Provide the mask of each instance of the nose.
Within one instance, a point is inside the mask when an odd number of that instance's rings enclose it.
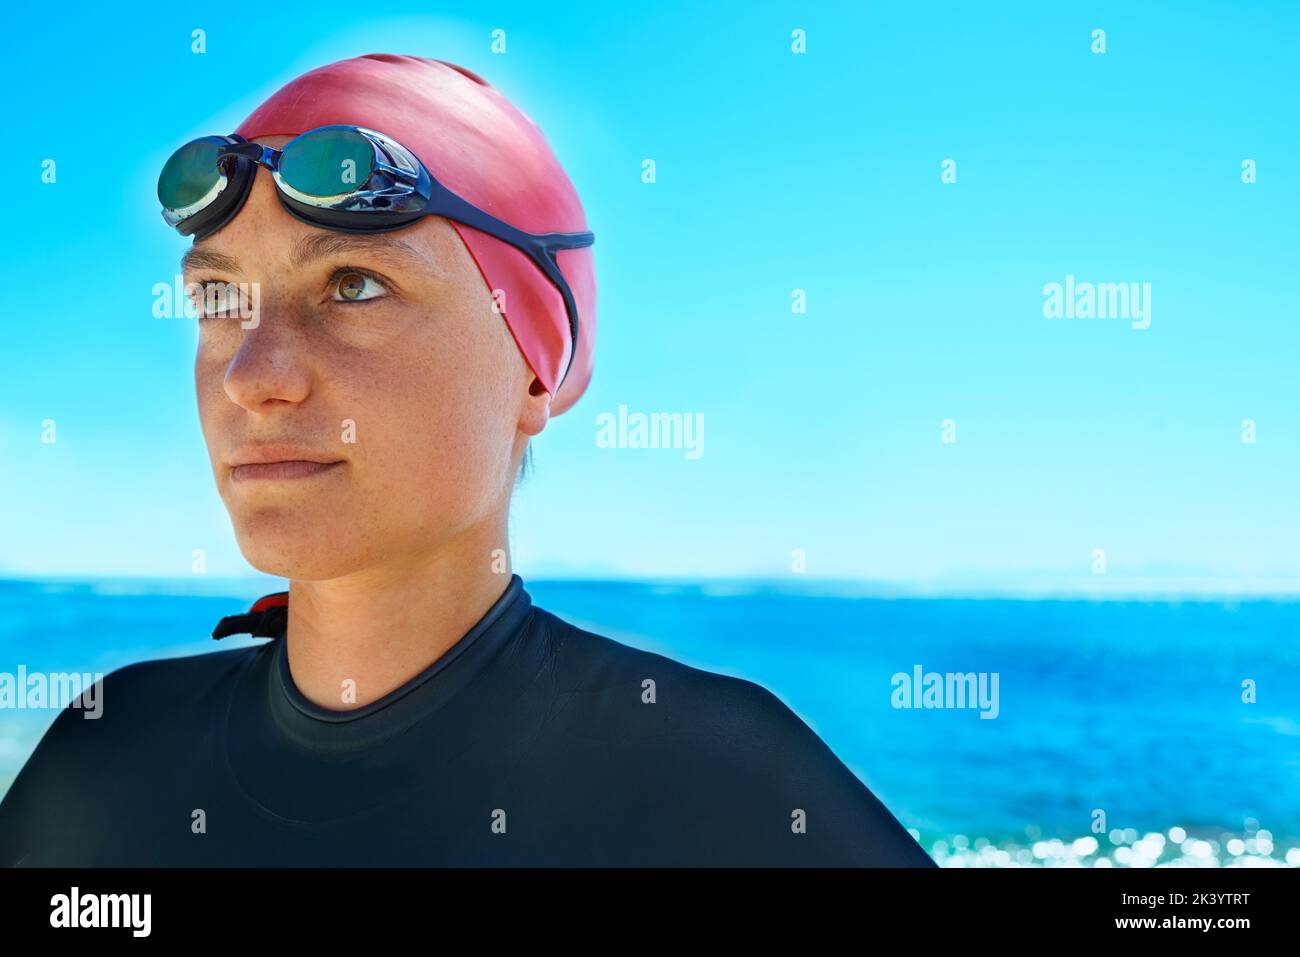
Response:
[[[256,312],[254,320],[244,332],[239,346],[231,360],[224,378],[224,390],[232,401],[250,412],[263,414],[287,403],[297,404],[303,402],[312,390],[312,373],[306,338],[287,305],[262,302]]]

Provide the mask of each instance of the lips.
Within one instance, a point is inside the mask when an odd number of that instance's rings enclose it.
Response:
[[[230,477],[233,482],[264,481],[293,481],[313,478],[336,470],[344,464],[343,460],[325,453],[314,452],[303,447],[281,444],[266,444],[241,448],[232,456]]]
[[[290,460],[281,462],[248,464],[234,467],[231,472],[232,481],[239,482],[254,480],[292,480],[312,477],[334,469],[342,465],[341,461],[330,463],[322,463],[299,460]]]

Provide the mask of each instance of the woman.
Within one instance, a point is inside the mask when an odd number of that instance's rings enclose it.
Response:
[[[274,94],[230,136],[205,137],[178,150],[159,177],[165,219],[194,240],[183,267],[200,316],[195,376],[200,416],[214,475],[243,553],[255,568],[290,580],[289,588],[221,621],[213,637],[244,631],[274,639],[262,645],[127,666],[104,678],[102,718],[85,723],[72,708],[61,712],[0,805],[0,863],[28,865],[422,864],[473,865],[788,864],[934,866],[914,840],[804,722],[762,686],[711,673],[583,631],[534,606],[510,566],[507,522],[510,497],[531,437],[578,399],[590,379],[595,325],[592,242],[577,195],[536,126],[477,75],[442,61],[374,54],[312,70]]]

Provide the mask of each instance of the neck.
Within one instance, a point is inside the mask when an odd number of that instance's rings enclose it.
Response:
[[[339,578],[323,581],[291,581],[285,640],[289,667],[295,686],[310,701],[329,710],[348,711],[381,698],[430,666],[473,627],[508,587],[512,575],[503,517],[469,530],[434,552],[396,558]],[[501,549],[505,557],[495,562],[494,549]]]

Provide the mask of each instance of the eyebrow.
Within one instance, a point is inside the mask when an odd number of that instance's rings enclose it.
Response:
[[[441,265],[404,240],[385,234],[374,235],[335,233],[322,231],[303,236],[292,244],[289,251],[290,268],[299,269],[314,261],[341,253],[362,252],[402,261],[426,270],[432,269],[440,278],[446,276]],[[240,267],[237,258],[195,244],[181,258],[181,271],[206,268],[219,271],[238,272]]]

